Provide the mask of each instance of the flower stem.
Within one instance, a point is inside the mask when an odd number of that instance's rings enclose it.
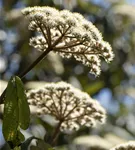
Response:
[[[19,76],[21,79],[32,69],[42,60],[43,60],[46,55],[52,50],[50,49],[46,49],[46,51],[39,56],[26,70],[19,75]]]
[[[62,123],[62,121],[60,121],[57,126],[53,134],[52,139],[51,145],[53,146],[55,143],[57,139],[60,132],[60,128]]]
[[[19,75],[18,75],[21,79],[31,70],[42,60],[43,60],[46,55],[52,50],[51,48],[47,48],[46,51],[41,54],[29,67],[23,72]],[[1,105],[4,101],[5,94],[6,92],[6,88],[1,95],[0,98],[0,103]]]

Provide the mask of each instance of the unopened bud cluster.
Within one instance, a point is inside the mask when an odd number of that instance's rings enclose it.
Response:
[[[36,6],[38,7],[29,7],[22,10],[22,13],[30,20],[29,29],[32,30],[36,31],[40,33],[39,35],[30,39],[30,45],[37,49],[41,51],[46,51],[47,48],[53,51],[54,52],[58,53],[63,57],[69,58],[72,56],[77,60],[81,62],[90,68],[90,72],[96,75],[100,75],[100,57],[102,57],[108,62],[112,61],[114,56],[111,46],[107,42],[103,41],[101,33],[98,30],[93,24],[85,19],[81,14],[77,13],[71,13],[70,11],[66,10],[59,11],[54,8],[48,7],[42,7]]]
[[[131,141],[123,144],[121,144],[109,150],[135,150],[135,141]]]
[[[37,106],[37,114],[39,115],[43,115],[48,114],[54,116],[57,121],[62,123],[61,124],[60,130],[63,131],[69,130],[70,131],[77,130],[82,126],[86,126],[90,127],[95,126],[97,122],[104,123],[106,117],[106,113],[103,107],[95,100],[91,98],[88,94],[83,92],[78,89],[75,88],[69,84],[64,82],[57,82],[59,83],[55,83],[45,84],[44,88],[40,89],[38,89],[30,90],[27,94],[28,101],[30,105],[34,105]]]

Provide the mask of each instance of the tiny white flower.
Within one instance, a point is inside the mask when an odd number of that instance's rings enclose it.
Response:
[[[49,47],[51,52],[52,51],[59,54],[63,57],[65,58],[69,58],[73,56],[76,60],[82,62],[82,63],[90,68],[90,72],[97,76],[100,74],[100,57],[103,57],[107,63],[113,60],[114,56],[111,46],[107,42],[103,41],[102,35],[101,34],[97,28],[89,21],[84,18],[81,14],[77,13],[73,13],[67,10],[63,10],[59,11],[54,8],[50,7],[44,7],[37,6],[33,7],[29,7],[22,10],[22,12],[30,21],[29,28],[30,30],[34,30],[40,33],[44,39],[45,40],[39,41],[38,36],[35,37],[30,39],[30,43],[29,44],[40,51],[45,51]],[[95,58],[93,59],[89,59],[93,57]]]
[[[41,89],[31,90],[27,92],[28,104],[37,106],[37,114],[40,115],[44,115],[48,114],[54,116],[59,122],[63,122],[61,124],[61,131],[65,131],[70,130],[70,131],[77,130],[82,126],[87,126],[91,127],[95,125],[97,121],[103,123],[105,123],[103,121],[106,117],[106,113],[104,109],[97,101],[92,99],[87,93],[83,92],[78,89],[75,88],[69,84],[64,82],[60,82],[56,83],[45,84],[44,88]]]
[[[109,149],[112,150],[135,150],[135,141],[129,141],[129,142],[117,145],[113,148]]]

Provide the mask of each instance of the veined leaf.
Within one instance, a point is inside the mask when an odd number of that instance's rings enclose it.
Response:
[[[6,93],[5,97],[6,96],[4,103],[4,110],[3,125],[3,129],[2,127],[4,137],[6,141],[13,141],[15,138],[17,134],[17,130],[19,122],[18,118],[19,116],[18,102],[17,97],[16,87],[15,83],[15,79],[12,77],[9,82],[7,88]]]
[[[10,142],[13,146],[13,147],[17,146],[24,140],[24,136],[23,135],[20,131],[19,129],[21,128],[23,129],[27,129],[29,125],[30,112],[26,97],[24,90],[23,83],[22,83],[20,78],[16,76],[14,77],[12,77],[9,81],[6,92],[4,104],[4,110],[3,125],[3,129],[2,127],[4,137],[6,141]]]
[[[13,145],[14,146],[18,146],[21,142],[22,141],[26,140],[25,139],[23,134],[18,130],[17,133],[16,138],[12,141]]]
[[[23,130],[24,128],[24,130],[28,128],[30,120],[30,111],[26,96],[24,91],[24,87],[22,82],[20,78],[16,76],[15,79],[17,87],[18,104],[19,108],[19,125]]]

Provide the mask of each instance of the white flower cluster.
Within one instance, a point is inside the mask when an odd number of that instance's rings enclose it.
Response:
[[[115,147],[109,150],[135,150],[135,141],[131,141],[123,144],[118,145]]]
[[[90,68],[90,72],[96,75],[100,75],[100,57],[102,57],[108,62],[112,61],[114,56],[111,46],[107,42],[103,41],[101,33],[98,30],[93,24],[85,19],[81,14],[77,13],[71,13],[70,11],[66,10],[59,11],[54,8],[48,7],[42,7],[36,6],[38,7],[29,7],[22,10],[22,13],[30,20],[29,29],[37,31],[41,34],[38,36],[34,37],[30,39],[30,45],[37,49],[41,51],[46,51],[47,48],[59,54],[64,57],[69,58],[72,56],[77,60],[81,62]]]
[[[104,109],[97,101],[92,99],[88,94],[83,92],[78,89],[75,88],[69,84],[64,82],[57,82],[59,83],[55,83],[45,84],[45,87],[41,89],[30,90],[27,94],[28,101],[30,105],[34,105],[37,106],[37,114],[41,115],[46,114],[47,114],[51,115],[55,117],[57,121],[61,122],[61,125],[60,130],[63,131],[70,130],[68,131],[77,130],[82,126],[86,126],[90,127],[96,125],[96,122],[105,123],[106,113]]]

